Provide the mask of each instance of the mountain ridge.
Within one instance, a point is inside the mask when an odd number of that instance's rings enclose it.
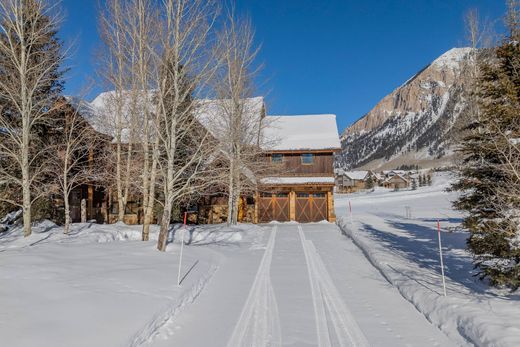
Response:
[[[337,166],[348,168],[360,168],[377,169],[383,167],[387,168],[399,164],[422,164],[428,168],[444,162],[449,163],[454,153],[450,139],[460,117],[466,106],[465,94],[468,81],[465,71],[474,63],[475,50],[471,48],[453,48],[442,55],[426,66],[378,102],[374,108],[347,128],[342,135],[342,151],[337,157]]]

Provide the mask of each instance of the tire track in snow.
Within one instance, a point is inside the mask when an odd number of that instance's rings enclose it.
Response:
[[[137,347],[144,346],[150,343],[159,332],[163,328],[178,314],[188,305],[195,301],[219,267],[216,266],[211,266],[208,273],[202,276],[202,277],[189,291],[179,298],[175,299],[164,311],[158,313],[151,319],[149,323],[145,326],[132,337],[128,345],[131,347]]]
[[[267,246],[247,299],[227,346],[229,347],[250,346],[281,346],[281,333],[277,302],[270,278],[270,271],[276,235],[277,233],[277,226],[273,226],[267,245]]]
[[[307,248],[307,241],[304,236],[302,227],[298,224],[298,231],[300,238],[306,261],[311,290],[312,297],[315,315],[315,319],[317,331],[318,343],[318,347],[330,347],[331,343],[329,333],[327,322],[327,317],[325,311],[324,299],[320,289],[318,278],[316,275],[316,271],[314,267],[314,263],[311,258]]]
[[[359,327],[352,314],[342,299],[312,241],[306,239],[301,225],[299,225],[298,230],[307,263],[315,311],[319,347],[326,347],[331,346],[329,332],[330,332],[325,313],[325,307],[327,308],[336,336],[339,341],[341,346],[359,346],[361,347],[370,346],[365,336]]]

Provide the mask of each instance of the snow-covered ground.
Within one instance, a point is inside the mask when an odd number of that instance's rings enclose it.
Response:
[[[476,277],[470,254],[465,249],[465,244],[468,234],[459,228],[462,215],[451,209],[451,202],[456,198],[456,194],[444,192],[452,177],[445,173],[434,176],[433,186],[420,188],[415,191],[402,191],[396,192],[378,188],[375,192],[336,196],[335,205],[341,228],[354,241],[388,281],[398,288],[402,295],[431,321],[453,339],[459,341],[466,340],[480,346],[520,346],[520,325],[517,320],[520,315],[520,294],[493,289]],[[447,297],[442,296],[443,290],[438,249],[437,220],[441,224],[447,292]],[[349,209],[349,200],[353,211],[351,223]]]
[[[155,241],[141,242],[139,226],[82,224],[74,224],[70,235],[63,235],[63,229],[49,222],[39,224],[30,238],[23,238],[19,226],[0,235],[0,346],[7,346],[267,346],[469,346],[520,346],[520,333],[517,318],[520,314],[519,295],[491,289],[472,276],[474,272],[469,254],[463,249],[467,234],[458,228],[461,216],[451,210],[450,201],[454,196],[443,191],[451,178],[442,175],[434,177],[434,186],[399,192],[379,189],[372,193],[338,195],[335,202],[341,228],[330,223],[247,225],[230,228],[221,225],[190,227],[186,233],[181,287],[176,285],[182,229],[175,225],[173,239],[165,253],[155,251]],[[448,297],[442,296],[436,234],[437,218],[441,222],[445,257]],[[348,212],[349,200],[353,209],[352,223]],[[156,239],[158,230],[153,228],[151,238]]]
[[[0,346],[140,346],[153,340],[157,332],[195,299],[220,266],[222,257],[217,248],[249,249],[260,235],[258,227],[241,227],[230,229],[219,226],[190,229],[185,236],[192,246],[185,248],[181,278],[181,287],[177,286],[180,231],[175,232],[176,243],[168,245],[168,252],[162,253],[155,250],[155,242],[140,242],[140,227],[121,225],[74,224],[69,236],[63,234],[63,229],[49,222],[39,224],[31,237],[23,238],[20,229],[16,228],[0,238]],[[157,230],[153,229],[151,238],[156,238]]]

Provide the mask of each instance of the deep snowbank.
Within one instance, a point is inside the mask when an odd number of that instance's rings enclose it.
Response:
[[[63,234],[63,227],[58,226],[50,221],[44,221],[33,225],[32,235],[27,238],[23,237],[22,225],[13,226],[7,231],[0,234],[0,250],[27,247],[39,244],[52,243],[104,243],[118,241],[140,241],[142,236],[141,232],[142,226],[138,225],[127,225],[121,222],[113,224],[79,223],[72,224],[69,234]],[[184,233],[184,240],[186,244],[200,245],[205,244],[223,244],[240,242],[244,236],[256,231],[258,227],[246,224],[228,227],[224,225],[212,225],[204,226],[188,225],[185,230],[182,225],[176,224],[170,227],[169,242],[179,243]],[[158,240],[159,226],[151,225],[150,232],[150,241]]]
[[[470,343],[480,346],[520,346],[520,325],[517,318],[520,314],[520,295],[497,290],[489,287],[475,277],[470,254],[465,249],[465,241],[467,234],[463,232],[446,232],[446,230],[455,230],[461,219],[457,212],[451,210],[451,202],[454,196],[443,191],[449,183],[450,177],[444,174],[434,177],[435,185],[412,191],[395,192],[380,190],[374,193],[343,196],[336,201],[337,214],[341,216],[337,221],[344,234],[350,237],[363,251],[371,262],[399,292],[432,322],[453,339],[463,345]],[[448,296],[444,298],[440,273],[436,226],[437,220],[441,220]],[[349,199],[355,212],[351,221],[346,209]],[[405,206],[412,206],[413,218],[405,218]]]

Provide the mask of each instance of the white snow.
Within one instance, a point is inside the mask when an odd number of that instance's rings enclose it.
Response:
[[[367,177],[368,173],[368,171],[348,171],[343,173],[343,174],[353,180],[363,180]]]
[[[0,339],[1,346],[140,346],[151,342],[159,330],[197,298],[217,269],[223,257],[212,248],[233,247],[235,251],[241,247],[250,247],[260,229],[254,226],[242,226],[235,228],[227,228],[223,226],[189,227],[186,233],[181,286],[177,287],[178,252],[182,229],[174,225],[176,243],[169,244],[167,253],[157,252],[154,241],[147,242],[135,241],[140,239],[140,226],[83,224],[74,224],[69,235],[63,235],[63,228],[47,222],[36,225],[32,236],[23,239],[19,226],[0,235]],[[153,227],[151,232],[152,240],[157,238],[157,227]],[[246,246],[242,246],[243,238],[248,240]]]
[[[229,123],[229,119],[226,115],[231,114],[232,103],[228,100],[203,99],[198,101],[195,115],[197,119],[215,138],[220,139],[228,135]],[[242,99],[243,115],[241,120],[242,124],[241,129],[250,133],[246,134],[240,134],[245,137],[245,141],[256,144],[258,140],[258,134],[261,120],[265,114],[265,105],[263,97],[254,97]]]
[[[288,185],[297,184],[334,184],[335,182],[334,177],[311,177],[304,176],[300,177],[267,177],[262,179],[261,182],[263,184],[270,184],[277,185],[290,184]]]
[[[469,47],[465,47],[461,48],[453,48],[446,52],[442,55],[432,62],[432,64],[441,67],[448,67],[454,69],[460,68],[460,62],[464,60],[467,55],[474,51],[474,49]]]
[[[184,231],[176,224],[166,253],[155,250],[158,227],[152,226],[150,243],[140,241],[140,226],[83,224],[74,224],[69,235],[63,235],[63,229],[50,222],[39,223],[30,237],[23,238],[20,226],[13,226],[0,236],[0,342],[6,346],[237,346],[263,345],[328,346],[516,346],[520,345],[520,328],[517,322],[520,311],[518,294],[492,289],[475,278],[471,258],[465,248],[466,233],[458,228],[461,216],[451,210],[450,202],[455,196],[444,192],[452,178],[444,174],[434,176],[434,186],[399,192],[378,188],[373,192],[336,196],[335,207],[343,232],[332,223],[245,225],[230,228],[222,225],[191,226]],[[441,223],[448,296],[442,296],[436,233],[437,218]],[[180,239],[185,236],[182,286],[176,284]],[[353,224],[348,217],[349,199],[353,209]],[[405,219],[406,206],[411,208],[412,216]]]
[[[517,321],[520,311],[520,297],[515,293],[493,289],[476,277],[471,256],[466,249],[465,242],[469,234],[459,229],[462,215],[452,210],[451,203],[457,196],[453,193],[444,192],[452,179],[448,174],[438,174],[433,177],[434,186],[415,190],[395,192],[381,188],[372,193],[360,193],[336,196],[335,204],[340,226],[343,230],[360,248],[391,284],[398,288],[401,295],[413,304],[431,322],[460,344],[469,342],[479,346],[520,346],[520,326]],[[443,248],[447,287],[447,297],[442,296],[436,221],[441,222]],[[348,210],[349,200],[353,210],[353,224],[351,224]],[[405,218],[407,206],[411,210],[412,218]]]
[[[331,114],[325,114],[321,115],[305,115],[283,116],[266,116],[267,125],[264,136],[267,144],[265,147],[270,150],[322,150],[331,149],[335,150],[341,148],[336,121],[336,116]]]

